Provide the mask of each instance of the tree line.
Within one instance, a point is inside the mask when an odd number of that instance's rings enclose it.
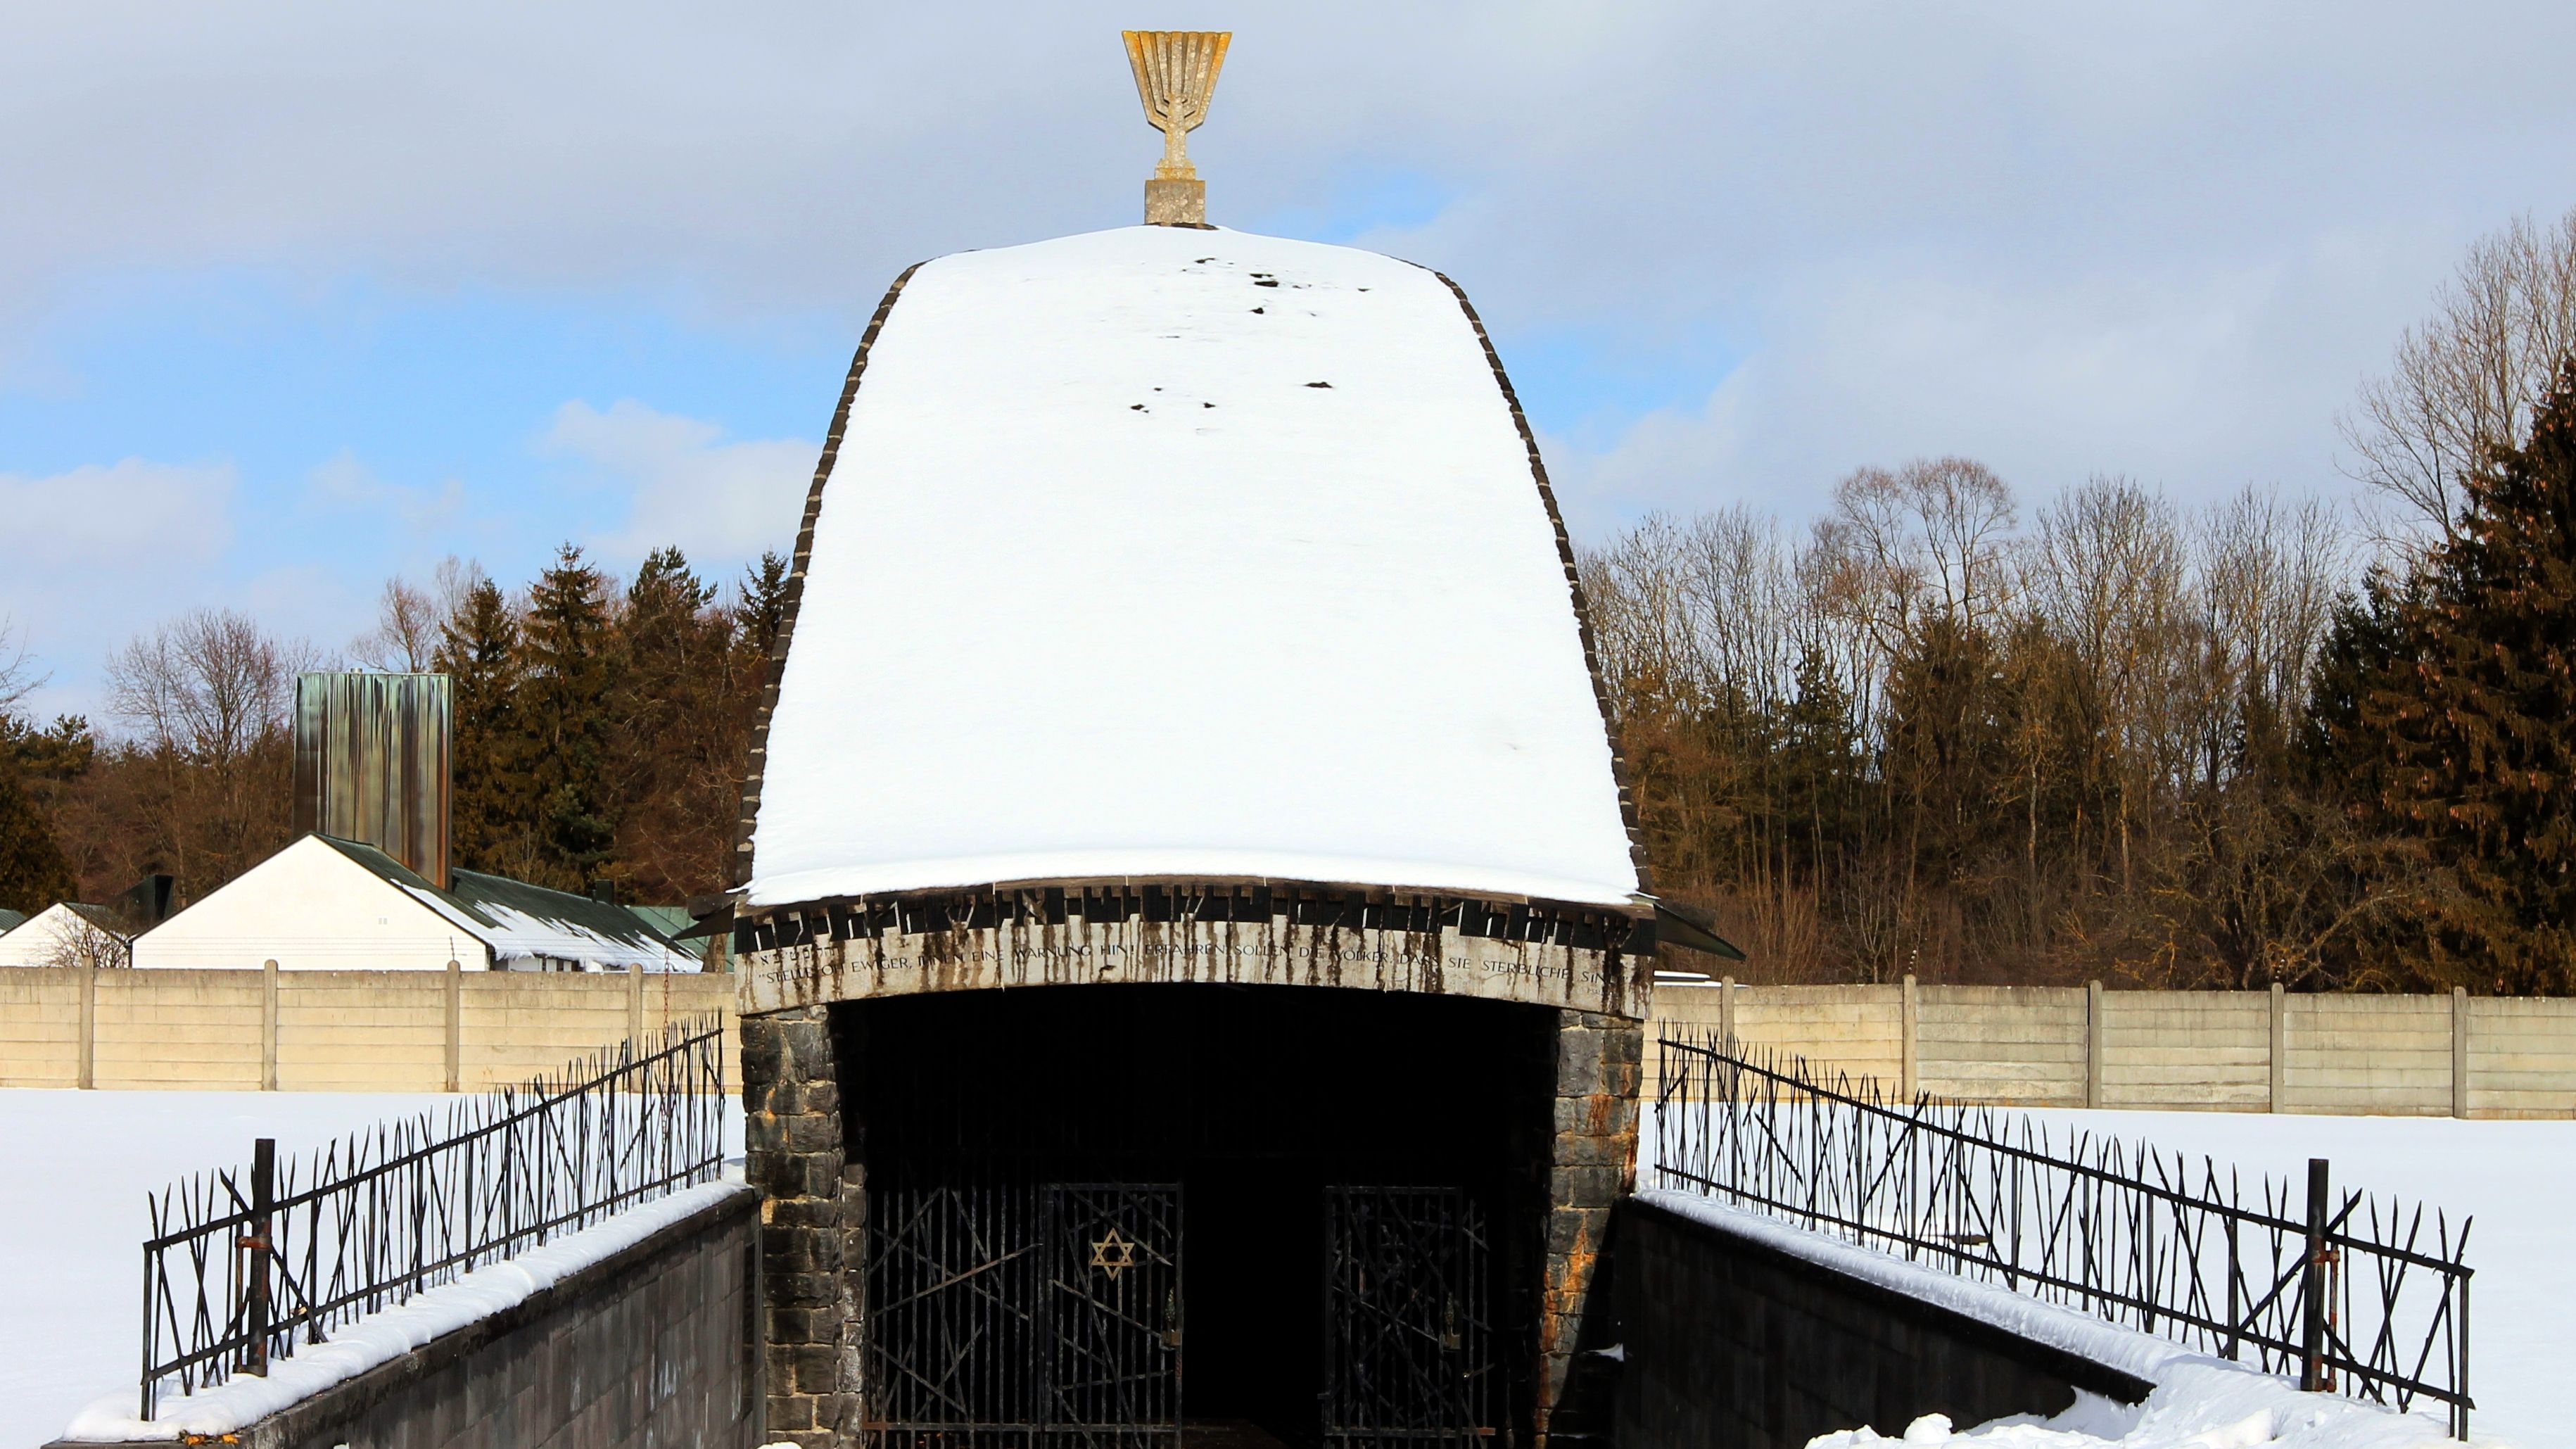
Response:
[[[102,900],[149,872],[174,874],[182,903],[218,888],[287,842],[291,825],[293,678],[303,669],[339,667],[446,672],[455,694],[453,858],[457,865],[576,891],[611,881],[626,899],[676,903],[727,885],[742,764],[786,590],[786,561],[769,553],[726,589],[701,577],[676,547],[649,554],[630,579],[616,579],[569,545],[526,587],[508,590],[473,565],[451,559],[426,586],[396,577],[382,588],[376,625],[337,655],[273,635],[241,612],[201,609],[135,639],[110,657],[104,675],[105,728],[80,715],[40,725],[17,708],[36,680],[23,653],[0,662],[0,905],[28,912],[60,899]]]
[[[2552,225],[2521,221],[2480,242],[2341,424],[2365,505],[2351,511],[2257,487],[2190,509],[2127,477],[2099,476],[2027,504],[1992,470],[1957,456],[1854,471],[1806,528],[1740,505],[1689,518],[1651,517],[1579,555],[1597,646],[1661,889],[1712,909],[1770,979],[1985,981],[2576,992],[2576,270],[2576,213]],[[670,548],[616,580],[568,546],[524,588],[506,589],[467,563],[384,587],[376,626],[337,657],[272,636],[243,614],[203,610],[130,642],[107,662],[106,723],[24,718],[29,662],[0,648],[0,907],[104,897],[149,871],[171,871],[190,900],[257,863],[288,837],[293,674],[329,662],[449,673],[456,699],[454,848],[458,864],[575,890],[614,880],[634,899],[676,901],[724,886],[746,746],[787,572],[773,554],[721,589]]]
[[[2210,508],[2185,509],[2127,478],[2095,477],[2029,511],[1990,469],[1957,457],[1854,472],[1801,533],[1750,507],[1644,521],[1578,560],[1653,862],[1666,892],[1709,906],[1753,953],[1751,972],[1784,979],[2069,982],[2090,978],[2164,986],[2576,992],[2576,470],[2576,213],[2552,229],[2522,222],[2481,243],[2344,427],[2371,501],[2353,525],[2323,505],[2252,487]]]

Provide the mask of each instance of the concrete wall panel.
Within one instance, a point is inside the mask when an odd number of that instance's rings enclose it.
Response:
[[[265,992],[262,974],[220,970],[153,972],[115,970],[97,972],[94,1064],[94,1082],[99,1088],[257,1090],[261,1085],[261,1034]]]
[[[2087,1040],[2085,993],[2078,988],[1947,987],[1919,989],[1918,1083],[1921,1090],[1940,1096],[2028,1105],[2077,1106],[2084,1104]]]
[[[2397,1115],[2448,1115],[2452,1109],[2451,997],[2291,995],[2287,1000],[2285,1112]]]
[[[81,973],[67,969],[0,968],[0,1087],[72,1088],[79,1085]]]
[[[2268,992],[2121,991],[2104,993],[2103,1107],[2141,1109],[2266,1110],[2269,1104],[2270,1049]]]

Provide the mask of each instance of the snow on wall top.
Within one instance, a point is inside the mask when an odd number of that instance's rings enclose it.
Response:
[[[1498,378],[1459,300],[1433,272],[1364,251],[1223,231],[1138,227],[937,259],[914,272],[875,337],[822,501],[766,749],[748,899],[751,905],[1022,880],[1147,876],[1264,877],[1620,903],[1638,889],[1607,740],[1553,526]]]

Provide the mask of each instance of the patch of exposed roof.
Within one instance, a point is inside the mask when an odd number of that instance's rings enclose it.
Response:
[[[942,258],[910,273],[873,327],[818,479],[789,644],[758,765],[748,899],[754,906],[1005,881],[1145,876],[1254,877],[1626,904],[1641,884],[1565,556],[1523,428],[1471,314],[1437,274],[1369,252],[1230,232],[1141,227]]]
[[[597,969],[623,969],[631,963],[656,971],[696,971],[700,961],[629,909],[589,897],[477,872],[455,870],[453,887],[444,891],[376,847],[328,836],[317,836],[349,859],[417,899],[492,950],[497,965],[523,960],[570,964]]]

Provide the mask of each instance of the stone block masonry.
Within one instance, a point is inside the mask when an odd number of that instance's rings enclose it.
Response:
[[[1613,1343],[1606,1303],[1594,1291],[1602,1269],[1614,1205],[1632,1190],[1638,1125],[1637,1101],[1645,1034],[1643,1024],[1633,1019],[1579,1011],[1561,1011],[1556,1039],[1553,1130],[1548,1156],[1544,1272],[1539,1322],[1540,1356],[1539,1436],[1542,1444],[1608,1443],[1612,1425],[1613,1361],[1597,1352]]]
[[[766,1290],[764,1313],[768,1433],[773,1441],[820,1447],[845,1442],[857,1384],[856,1284],[844,1265],[859,1261],[851,1240],[864,1229],[864,1181],[845,1160],[838,1072],[826,1006],[812,1006],[742,1018],[746,1160],[750,1183],[761,1192],[760,1255]]]

